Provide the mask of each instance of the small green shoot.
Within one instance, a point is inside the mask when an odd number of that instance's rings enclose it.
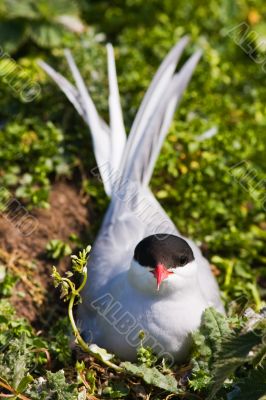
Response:
[[[91,247],[90,245],[87,248],[79,252],[79,255],[71,255],[72,263],[72,271],[67,271],[64,278],[60,274],[54,265],[52,275],[55,287],[60,287],[61,293],[61,298],[69,302],[68,307],[68,314],[73,332],[75,337],[75,342],[81,347],[83,351],[93,356],[98,360],[102,362],[107,366],[117,371],[122,371],[123,369],[110,361],[113,357],[113,355],[109,354],[106,350],[99,347],[95,344],[88,345],[81,336],[76,324],[73,313],[73,307],[81,301],[80,293],[85,286],[87,279],[87,263]],[[71,279],[75,273],[78,273],[82,277],[80,285],[76,288],[75,283]]]
[[[54,260],[58,260],[66,256],[68,256],[70,255],[72,251],[70,246],[66,243],[65,244],[62,240],[56,239],[54,239],[49,241],[46,247],[46,251],[47,257]]]

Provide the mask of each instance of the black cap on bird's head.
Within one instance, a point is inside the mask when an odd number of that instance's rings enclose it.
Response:
[[[144,267],[149,267],[153,269],[153,273],[157,280],[157,285],[158,289],[163,280],[174,272],[170,271],[176,268],[183,267],[194,260],[194,256],[191,248],[185,240],[178,236],[166,234],[156,234],[147,237],[140,241],[136,247],[134,253],[134,260]]]

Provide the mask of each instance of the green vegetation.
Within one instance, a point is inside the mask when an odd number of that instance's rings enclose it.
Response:
[[[54,260],[60,259],[61,258],[65,256],[67,256],[71,254],[71,249],[69,245],[65,243],[58,239],[52,239],[54,240],[50,240],[46,247],[46,253],[48,257]]]
[[[9,269],[9,260],[0,258],[0,392],[21,399],[137,398],[141,392],[142,398],[165,399],[171,391],[178,398],[229,400],[266,399],[265,319],[266,275],[265,172],[266,128],[265,47],[261,44],[266,35],[266,9],[263,0],[212,0],[208,3],[201,1],[116,0],[111,3],[103,0],[68,2],[61,0],[47,1],[5,0],[0,3],[0,91],[0,210],[8,211],[8,199],[15,197],[31,212],[50,206],[49,195],[55,182],[62,181],[76,189],[89,208],[93,217],[89,228],[72,242],[77,251],[92,241],[108,203],[100,182],[90,172],[95,165],[87,128],[63,95],[37,65],[37,60],[42,58],[71,79],[63,55],[63,47],[70,48],[100,113],[108,121],[107,106],[108,99],[105,43],[110,40],[115,46],[119,84],[126,127],[128,132],[143,95],[158,65],[172,45],[185,34],[190,34],[191,42],[186,51],[186,57],[200,46],[204,53],[178,111],[157,163],[152,182],[152,189],[181,232],[197,241],[212,264],[219,283],[228,314],[226,318],[209,309],[205,312],[202,328],[194,334],[194,347],[191,361],[188,365],[170,368],[152,355],[149,349],[140,348],[138,364],[116,362],[124,372],[116,372],[89,355],[72,355],[68,344],[71,326],[67,318],[53,318],[48,328],[19,317],[10,302],[23,277]],[[71,253],[64,237],[54,236],[47,239],[41,251],[46,258],[47,278],[51,275],[51,259],[68,269],[63,257]],[[200,136],[214,126],[219,131],[212,137],[201,141]],[[41,86],[35,97],[28,87],[29,82]],[[248,37],[241,42],[244,26],[248,26]],[[2,241],[0,250],[9,251]],[[60,303],[59,297],[56,291],[54,302]],[[242,29],[233,29],[243,23]]]
[[[29,119],[16,117],[14,121],[7,123],[1,132],[0,141],[0,156],[2,173],[0,177],[1,186],[13,192],[17,199],[21,199],[30,206],[46,207],[50,205],[47,203],[49,190],[51,185],[51,177],[53,173],[58,175],[67,174],[68,168],[64,158],[63,137],[62,133],[51,121],[43,122],[36,118]]]

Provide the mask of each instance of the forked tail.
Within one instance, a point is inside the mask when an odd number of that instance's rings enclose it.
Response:
[[[119,190],[119,185],[129,182],[142,186],[148,186],[151,178],[155,163],[177,107],[184,91],[201,56],[201,51],[197,51],[190,57],[179,71],[175,72],[179,60],[188,42],[189,37],[185,36],[172,48],[161,64],[150,85],[139,108],[128,137],[126,136],[120,102],[113,48],[111,44],[107,45],[109,96],[110,128],[99,115],[82,77],[69,50],[64,52],[76,85],[71,84],[68,80],[43,61],[38,62],[40,66],[46,71],[64,93],[88,126],[91,132],[94,151],[97,164],[104,186],[107,195],[111,197],[114,190]]]

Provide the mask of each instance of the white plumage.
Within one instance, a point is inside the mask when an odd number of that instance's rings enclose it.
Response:
[[[134,250],[138,243],[148,236],[162,233],[182,237],[172,222],[153,195],[148,186],[156,160],[177,106],[197,64],[201,55],[200,50],[193,54],[180,70],[175,74],[176,66],[188,41],[185,36],[169,53],[159,68],[145,96],[137,114],[128,138],[126,137],[119,98],[113,50],[112,45],[107,45],[108,59],[110,127],[99,116],[70,52],[65,53],[76,83],[76,88],[44,62],[39,63],[64,92],[91,130],[96,160],[107,195],[112,198],[89,260],[88,271],[88,281],[82,295],[82,303],[78,311],[79,324],[85,337],[116,354],[122,359],[135,360],[136,350],[140,342],[139,331],[145,331],[144,344],[149,345],[160,355],[182,362],[189,353],[192,332],[199,327],[203,310],[211,306],[224,313],[216,281],[211,272],[209,264],[193,241],[184,238],[192,250],[195,258],[180,268],[169,268],[169,276],[162,281],[158,291],[153,269],[148,264],[144,266],[134,259]]]

